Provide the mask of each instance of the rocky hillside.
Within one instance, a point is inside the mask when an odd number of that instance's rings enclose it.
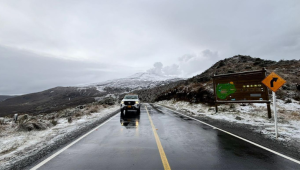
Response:
[[[277,97],[284,100],[291,98],[300,101],[300,88],[298,84],[300,84],[300,60],[281,60],[277,62],[269,60],[264,60],[259,58],[255,58],[248,56],[238,55],[228,58],[219,61],[212,66],[201,74],[198,75],[186,80],[172,83],[168,84],[168,85],[156,87],[151,89],[136,91],[145,101],[150,102],[174,98],[174,99],[188,101],[194,103],[204,102],[211,103],[213,98],[212,79],[213,75],[242,72],[249,71],[260,70],[265,67],[267,70],[267,75],[273,71],[275,72],[288,82],[277,92]]]
[[[65,87],[58,87],[36,93],[28,94],[19,96],[12,98],[7,99],[4,101],[0,102],[0,116],[11,115],[15,113],[29,113],[34,114],[51,112],[63,109],[68,107],[75,106],[88,103],[95,101],[95,97],[102,96],[106,94],[100,92],[94,88],[87,88]]]

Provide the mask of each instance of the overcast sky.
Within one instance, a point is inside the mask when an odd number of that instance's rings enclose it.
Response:
[[[274,60],[287,59],[300,59],[300,0],[251,0],[247,1],[235,0],[178,0],[118,0],[101,1],[97,0],[28,0],[24,1],[16,0],[0,0],[0,94],[21,94],[35,92],[58,86],[66,86],[96,82],[112,79],[126,77],[138,72],[161,68],[165,74],[171,74],[183,77],[190,77],[200,73],[219,60],[240,54]]]

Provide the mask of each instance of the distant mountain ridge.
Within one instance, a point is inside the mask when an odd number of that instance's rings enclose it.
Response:
[[[103,92],[109,89],[117,89],[120,93],[120,91],[127,92],[144,89],[147,88],[151,88],[167,84],[171,82],[182,80],[182,78],[178,78],[174,76],[158,75],[153,73],[145,72],[140,72],[126,78],[122,78],[118,79],[110,80],[103,82],[98,83],[94,83],[90,85],[87,85],[87,87],[94,87],[101,92]]]
[[[4,95],[0,95],[0,102],[10,98],[16,97],[17,96]]]
[[[171,82],[177,81],[181,79],[172,77],[153,74],[154,73],[143,72],[145,73],[137,73],[133,75],[126,78],[111,80],[99,83],[94,83],[89,85],[85,85],[80,87],[76,86],[70,87],[57,87],[53,88],[40,92],[22,95],[4,100],[5,101],[0,102],[0,116],[11,115],[15,113],[30,113],[32,114],[47,113],[60,110],[69,107],[94,102],[108,95],[116,94],[116,96],[136,90],[151,88],[158,86],[162,86]]]

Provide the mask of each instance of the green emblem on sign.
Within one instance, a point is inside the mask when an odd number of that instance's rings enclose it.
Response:
[[[236,89],[234,84],[233,83],[233,82],[229,83],[223,84],[218,84],[216,88],[216,91],[218,98],[222,99],[226,99],[227,96],[231,94],[236,92]]]

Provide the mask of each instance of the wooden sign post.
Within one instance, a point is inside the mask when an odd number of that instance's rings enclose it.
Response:
[[[215,101],[216,112],[218,112],[218,104],[229,103],[266,103],[268,112],[268,118],[271,118],[271,113],[269,97],[268,90],[265,85],[260,82],[266,78],[266,70],[262,68],[262,70],[246,72],[227,74],[218,75],[214,75],[213,80],[214,87]]]
[[[267,86],[271,91],[272,89],[273,101],[274,118],[275,122],[275,130],[276,138],[278,138],[278,132],[277,119],[276,102],[276,96],[275,92],[283,85],[287,82],[286,81],[278,75],[273,72],[263,80],[262,83]]]

